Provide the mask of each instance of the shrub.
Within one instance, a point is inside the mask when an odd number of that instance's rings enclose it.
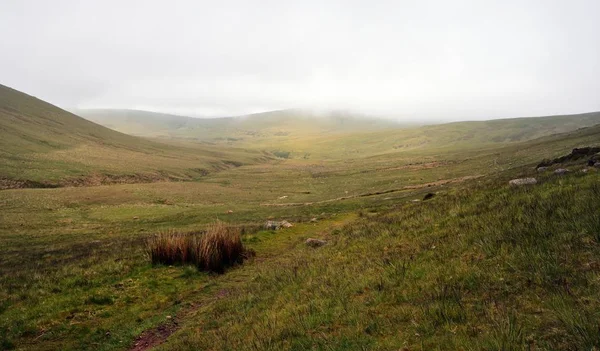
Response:
[[[200,270],[223,273],[225,268],[242,262],[246,256],[239,231],[228,227],[221,222],[216,222],[207,228],[206,232],[196,232],[188,233],[170,232],[160,233],[149,239],[147,243],[147,251],[153,264],[180,265],[193,264]]]

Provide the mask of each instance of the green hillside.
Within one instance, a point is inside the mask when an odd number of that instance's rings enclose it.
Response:
[[[320,137],[336,134],[381,130],[389,128],[398,128],[400,124],[384,119],[377,119],[341,111],[327,112],[317,112],[299,109],[282,110],[234,117],[216,118],[195,118],[136,110],[86,109],[73,111],[83,117],[112,129],[125,133],[142,136],[181,138],[242,143],[250,145],[255,142],[265,140],[312,136]]]
[[[351,159],[401,151],[434,152],[451,149],[496,147],[507,144],[520,142],[600,124],[600,112],[573,115],[504,119],[485,121],[472,121],[420,126],[408,126],[386,120],[374,119],[348,114],[317,115],[303,110],[286,110],[233,118],[201,119],[152,113],[144,111],[112,110],[82,110],[81,114],[91,120],[119,131],[136,135],[170,138],[180,138],[210,141],[219,144],[266,150],[293,158],[305,158],[313,160],[328,159]]]
[[[49,184],[72,183],[80,182],[93,175],[97,181],[103,182],[105,177],[115,177],[123,181],[134,181],[136,177],[143,181],[174,178],[188,179],[200,176],[207,172],[240,164],[257,162],[265,157],[260,153],[207,145],[179,144],[161,143],[123,134],[91,122],[43,101],[10,88],[0,85],[0,177],[5,185],[19,186],[24,181],[32,181]]]
[[[325,138],[315,137],[293,138],[271,142],[272,147],[291,152],[292,157],[299,158],[309,155],[310,159],[345,159],[403,152],[424,153],[436,153],[455,150],[494,148],[530,140],[559,133],[563,133],[600,124],[600,112],[582,114],[529,118],[506,119],[483,121],[462,122],[407,128],[398,128],[381,131],[335,135]]]

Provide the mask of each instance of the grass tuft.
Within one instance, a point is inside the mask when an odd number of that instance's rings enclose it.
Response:
[[[228,227],[223,222],[215,222],[207,228],[206,232],[196,232],[190,233],[170,232],[160,233],[149,239],[147,243],[147,248],[152,264],[179,265],[191,264],[196,266],[199,270],[212,272],[223,273],[225,268],[242,262],[246,256],[239,231]]]

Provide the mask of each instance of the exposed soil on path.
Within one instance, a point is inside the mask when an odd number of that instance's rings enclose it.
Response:
[[[135,351],[143,351],[148,350],[163,343],[169,336],[179,328],[178,324],[174,319],[172,322],[163,324],[157,327],[150,330],[147,330],[140,335],[136,340],[132,348],[128,350]]]
[[[166,322],[162,323],[156,327],[146,330],[139,336],[136,339],[129,351],[147,351],[163,343],[174,333],[181,328],[179,321],[184,319],[189,315],[198,310],[205,303],[201,303],[197,304],[193,304],[189,307],[183,310],[175,317],[169,318]],[[212,301],[224,298],[229,295],[229,291],[225,289],[221,289],[215,294],[213,298],[208,298]]]

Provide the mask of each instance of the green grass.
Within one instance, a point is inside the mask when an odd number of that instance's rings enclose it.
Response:
[[[597,258],[600,253],[600,204],[596,200],[600,193],[598,172],[586,175],[574,175],[564,178],[544,176],[541,185],[532,188],[510,189],[503,179],[461,187],[425,203],[400,205],[396,208],[360,218],[339,229],[332,229],[320,234],[329,240],[329,245],[315,250],[298,244],[295,249],[243,270],[253,278],[244,284],[231,287],[228,298],[200,309],[161,349],[260,350],[297,349],[371,349],[394,350],[402,349],[477,350],[568,349],[588,350],[600,346],[599,323],[600,300],[598,296],[600,269]],[[304,236],[294,241],[300,243]]]
[[[167,315],[182,315],[182,327],[163,348],[266,349],[318,347],[322,349],[399,348],[432,348],[517,349],[533,334],[535,343],[564,349],[561,340],[586,346],[594,335],[595,284],[597,244],[597,172],[560,178],[547,175],[540,185],[528,190],[510,189],[506,186],[509,177],[534,173],[533,164],[524,167],[522,162],[567,153],[573,145],[581,146],[597,137],[594,129],[569,135],[498,150],[495,159],[487,152],[439,155],[430,160],[445,163],[435,168],[407,167],[410,159],[387,158],[385,168],[375,173],[380,157],[355,168],[336,163],[319,165],[292,160],[274,164],[238,167],[210,175],[200,182],[135,184],[74,188],[9,190],[0,192],[0,295],[4,303],[0,313],[0,334],[4,343],[22,349],[125,349],[144,330],[164,322]],[[218,277],[192,272],[183,267],[152,267],[145,251],[145,238],[165,229],[197,230],[218,219],[247,229],[243,244],[257,252],[257,258]],[[307,205],[271,207],[260,204],[320,201],[346,195],[390,189],[469,174],[475,170],[489,176],[464,183],[409,189],[387,194]],[[254,232],[267,218],[287,219],[297,224],[291,230]],[[327,238],[329,244],[315,251],[304,246],[307,237]],[[406,205],[409,199],[422,198],[427,191],[439,194],[427,202]],[[321,219],[315,224],[307,222],[312,216]],[[227,298],[217,298],[221,291],[227,291]],[[360,219],[351,214],[360,210]],[[514,157],[519,152],[526,161]]]
[[[0,349],[37,350],[126,350],[143,331],[177,320],[179,328],[158,350],[278,350],[282,349],[363,350],[523,350],[588,350],[599,347],[600,229],[600,175],[597,169],[579,173],[585,162],[564,165],[573,171],[565,176],[555,176],[551,170],[539,174],[534,167],[543,159],[568,154],[572,148],[600,144],[599,126],[522,142],[500,141],[496,144],[451,142],[456,136],[446,135],[448,142],[386,151],[376,138],[384,133],[343,135],[309,145],[313,153],[309,158],[269,159],[244,151],[213,165],[214,171],[186,182],[161,182],[0,191]],[[2,162],[31,162],[31,169],[14,166],[31,179],[47,180],[82,175],[71,159],[80,146],[92,150],[81,154],[91,172],[120,173],[166,170],[170,175],[188,169],[195,145],[178,141],[168,145],[122,135],[122,144],[100,146],[87,135],[89,124],[83,123],[83,131],[60,136],[59,130],[45,125],[53,139],[58,145],[47,146],[39,134],[31,146],[20,139],[5,142],[12,151],[3,154]],[[180,232],[202,231],[217,219],[239,229],[244,247],[256,251],[256,257],[215,276],[188,266],[152,265],[145,243],[156,233],[172,230]],[[50,107],[15,97],[11,100],[34,105],[19,108],[26,123],[40,122]],[[510,188],[508,179],[532,175],[540,180],[534,187]],[[261,230],[267,219],[291,221],[295,227],[278,231]],[[289,140],[291,155],[310,143],[310,137]],[[303,244],[307,238],[326,239],[327,245],[314,249]],[[437,195],[428,201],[412,202],[431,192]],[[153,147],[170,161],[157,160]],[[248,154],[261,157],[244,163]],[[17,128],[22,125],[13,121],[6,126]],[[113,132],[102,129],[109,141]],[[43,107],[44,113],[27,110]],[[357,153],[350,152],[365,140]],[[133,157],[144,150],[146,157]],[[124,151],[125,144],[135,148]]]

